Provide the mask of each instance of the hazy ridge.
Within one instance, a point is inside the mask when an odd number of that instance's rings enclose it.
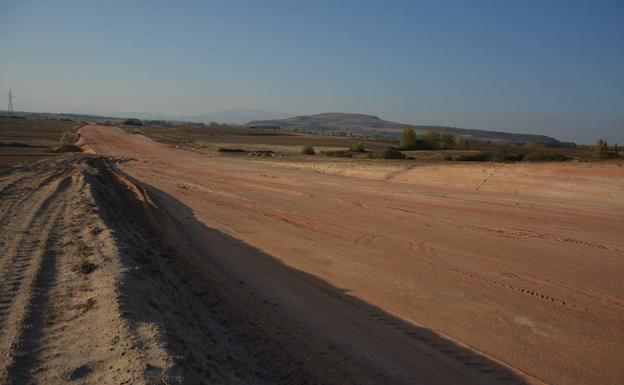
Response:
[[[330,112],[282,119],[266,120],[258,120],[247,123],[248,126],[277,128],[283,130],[292,130],[305,132],[338,134],[343,132],[347,135],[382,137],[396,138],[404,128],[413,128],[419,135],[432,129],[457,135],[461,135],[473,140],[501,142],[542,142],[550,144],[557,144],[560,140],[544,135],[524,134],[472,129],[433,125],[413,125],[383,120],[376,116],[363,114]]]

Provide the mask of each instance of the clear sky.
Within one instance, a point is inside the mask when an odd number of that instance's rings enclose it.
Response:
[[[0,91],[4,96],[11,86],[16,95],[15,108],[21,110],[65,112],[145,112],[175,114],[193,114],[230,109],[258,109],[300,114],[330,111],[373,113],[385,119],[409,123],[451,125],[460,127],[547,134],[565,140],[592,143],[601,136],[612,142],[624,143],[624,1],[524,0],[391,1],[345,0],[326,1],[282,0],[172,1],[0,0]]]

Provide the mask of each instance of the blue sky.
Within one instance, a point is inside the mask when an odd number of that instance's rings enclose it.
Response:
[[[258,109],[300,114],[334,111],[372,113],[388,120],[419,124],[437,124],[517,132],[543,133],[588,144],[600,137],[624,144],[624,1],[512,1],[502,0],[480,1],[270,1],[58,1],[0,0],[0,90],[4,95],[10,86],[16,92],[16,109],[44,111],[137,112],[192,114],[230,109]]]

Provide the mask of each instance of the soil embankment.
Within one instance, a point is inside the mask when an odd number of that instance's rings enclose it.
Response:
[[[240,345],[235,337],[213,318],[210,311],[168,267],[158,241],[145,230],[132,206],[140,202],[123,178],[115,173],[106,159],[81,155],[58,157],[2,170],[0,180],[0,384],[166,384],[214,382],[219,383],[268,383],[262,371]]]
[[[624,376],[623,284],[624,168],[615,163],[516,164],[493,168],[488,165],[415,166],[367,175],[365,168],[350,177],[340,175],[350,171],[315,172],[281,162],[265,162],[186,151],[153,142],[142,135],[129,135],[115,128],[92,126],[83,130],[85,141],[99,154],[132,158],[118,167],[153,192],[156,201],[196,249],[182,262],[201,275],[193,280],[212,282],[211,263],[235,282],[240,281],[259,298],[282,309],[274,313],[300,327],[302,334],[333,342],[341,355],[377,365],[367,365],[376,371],[415,382],[428,366],[435,373],[457,374],[466,381],[499,381],[511,375],[527,381],[560,384],[620,384]],[[322,348],[317,355],[293,355],[303,368],[319,369]],[[404,325],[435,335],[438,341],[410,337]],[[398,352],[409,359],[384,361],[387,352]],[[326,362],[340,362],[346,373],[351,366],[333,358]],[[260,313],[250,306],[249,317]],[[373,306],[373,313],[360,309]]]

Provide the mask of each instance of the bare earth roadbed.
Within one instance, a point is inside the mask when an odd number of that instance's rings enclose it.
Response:
[[[258,161],[177,149],[110,127],[83,127],[80,145],[92,155],[63,156],[0,171],[0,383],[5,384],[197,384],[201,383],[364,384],[555,384],[621,384],[624,378],[624,261],[624,172],[621,164],[593,164],[402,167],[400,162],[372,165]]]
[[[49,159],[4,170],[0,184],[2,228],[0,334],[0,381],[4,384],[160,384],[237,383],[258,384],[278,382],[292,384],[324,383],[331,384],[446,383],[521,383],[514,373],[430,332],[404,323],[376,308],[341,294],[336,288],[275,263],[256,250],[220,234],[209,233],[199,222],[181,222],[175,213],[159,208],[157,203],[169,199],[169,210],[188,210],[156,190],[147,191],[117,169],[114,161],[94,156],[76,155]],[[212,257],[225,252],[256,259],[251,264],[277,280],[278,289],[267,282],[268,289],[298,296],[288,302],[270,302]],[[310,330],[300,318],[300,311],[279,307],[301,302],[322,316],[316,322],[331,322],[346,337],[360,341],[365,349],[378,355],[373,362],[352,354],[339,340],[327,338],[321,331]]]
[[[411,383],[435,383],[423,367],[455,374],[471,381],[500,382],[510,376],[529,382],[561,384],[619,384],[624,380],[624,237],[624,169],[621,163],[589,163],[421,166],[398,162],[377,163],[261,161],[190,150],[180,150],[110,127],[90,126],[82,130],[84,141],[98,154],[132,159],[118,167],[154,194],[159,206],[178,224],[199,257],[182,259],[198,274],[213,274],[208,267],[212,262],[271,304],[317,339],[334,341],[334,347],[382,372]],[[403,330],[406,325],[435,336],[412,338]],[[302,356],[302,367],[314,368],[321,355]],[[285,283],[287,276],[307,278],[316,291],[299,282]],[[344,310],[350,309],[378,325],[373,327]],[[373,312],[360,310],[360,305],[373,306]],[[345,305],[332,306],[328,296]]]

